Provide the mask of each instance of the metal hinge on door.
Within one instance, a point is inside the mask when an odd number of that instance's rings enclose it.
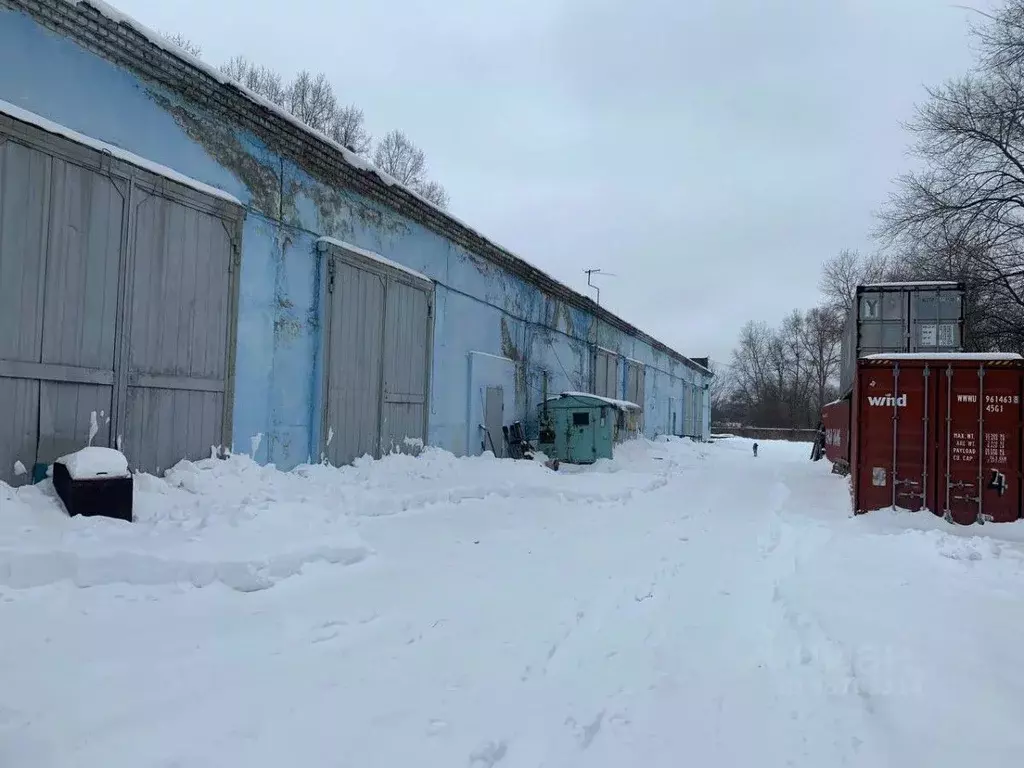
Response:
[[[327,268],[328,277],[327,288],[329,292],[333,292],[336,273],[336,265],[333,257],[328,259]]]
[[[235,272],[240,267],[241,257],[240,240],[236,237],[230,237],[230,244],[231,254],[228,266],[228,273],[230,274]]]

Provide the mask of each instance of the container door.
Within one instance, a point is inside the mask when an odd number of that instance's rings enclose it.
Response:
[[[902,368],[890,365],[881,366],[863,365],[859,374],[861,379],[857,394],[859,413],[856,512],[864,512],[885,508],[899,508],[917,511],[933,504],[934,468],[934,396],[932,389],[933,372],[928,368]]]
[[[960,291],[937,289],[933,291],[918,290],[911,293],[911,346],[910,351],[930,354],[959,351],[962,347],[960,320],[962,316],[962,304]]]
[[[1006,522],[1018,519],[1021,512],[1020,444],[1021,426],[1021,374],[1019,370],[982,366],[975,367],[947,367],[941,377],[941,399],[947,427],[941,450],[940,500],[942,513],[950,521],[965,525],[980,521]]]

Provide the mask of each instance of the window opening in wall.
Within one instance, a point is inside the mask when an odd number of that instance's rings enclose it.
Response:
[[[573,426],[589,426],[590,422],[590,414],[587,412],[573,412]]]

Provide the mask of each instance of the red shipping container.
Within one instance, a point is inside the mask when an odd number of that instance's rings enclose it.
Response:
[[[1006,522],[1021,518],[1024,507],[1022,480],[1024,473],[1024,360],[1017,356],[956,354],[932,356],[894,354],[873,356],[859,360],[853,398],[854,414],[851,445],[854,480],[854,510],[859,513],[893,506],[913,510],[928,509],[960,524],[989,521]]]
[[[834,472],[845,474],[849,471],[850,423],[850,407],[851,399],[847,397],[824,406],[821,416],[825,433],[824,440],[824,448],[827,458],[833,464]]]

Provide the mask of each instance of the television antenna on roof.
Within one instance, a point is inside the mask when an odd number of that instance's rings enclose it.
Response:
[[[616,277],[617,275],[603,271],[599,268],[592,268],[583,270],[588,277],[588,286],[594,290],[596,294],[596,303],[600,306],[600,288],[592,282],[592,279],[595,274],[599,274],[606,277]]]

